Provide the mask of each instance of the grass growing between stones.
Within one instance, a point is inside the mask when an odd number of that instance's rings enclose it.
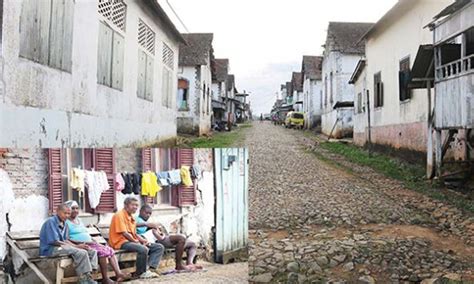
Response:
[[[388,177],[401,181],[406,188],[425,194],[436,200],[447,202],[469,213],[474,213],[474,202],[468,198],[463,198],[458,194],[444,188],[439,183],[430,183],[426,180],[424,168],[414,164],[409,164],[380,153],[372,153],[371,155],[363,149],[353,145],[341,143],[327,142],[321,142],[320,147],[332,153],[342,156],[350,162],[371,168],[380,173]],[[337,164],[352,173],[351,169],[334,160],[324,156],[322,153],[316,153],[317,157],[331,164]]]
[[[188,144],[186,146],[193,148],[219,148],[238,147],[236,146],[243,147],[245,136],[246,130],[253,126],[249,123],[244,124],[240,124],[238,128],[234,128],[231,132],[222,132],[216,133],[211,137],[201,137],[194,139]]]

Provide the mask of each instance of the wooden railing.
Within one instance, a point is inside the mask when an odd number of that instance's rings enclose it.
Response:
[[[474,71],[474,54],[460,59],[441,66],[436,69],[436,76],[437,80],[442,80],[454,78],[462,75],[469,72]]]

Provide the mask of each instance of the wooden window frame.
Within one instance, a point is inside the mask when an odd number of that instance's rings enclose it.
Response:
[[[75,1],[69,0],[64,2],[51,0],[46,2],[35,0],[24,0],[22,4],[20,22],[20,47],[19,56],[46,66],[63,71],[68,73],[72,73],[73,28],[74,20]]]
[[[85,171],[93,169],[106,172],[110,188],[108,191],[102,193],[99,205],[94,209],[90,208],[87,191],[87,189],[84,190],[84,207],[80,211],[94,214],[107,213],[113,213],[117,209],[116,202],[116,193],[114,180],[116,163],[115,158],[115,150],[111,148],[105,148],[101,149],[98,148],[94,149],[83,149],[83,163]],[[55,213],[57,206],[66,201],[69,197],[64,195],[64,191],[67,191],[69,196],[69,176],[72,169],[69,164],[66,149],[48,149],[48,167],[49,171],[48,184],[48,191],[49,209],[50,213]],[[67,183],[67,189],[63,187],[64,174],[68,176]],[[63,167],[66,167],[66,174],[63,173]],[[64,156],[67,162],[64,166]]]
[[[382,78],[382,73],[380,72],[378,72],[374,74],[374,106],[377,110],[377,108],[382,108],[384,105],[384,88]]]
[[[399,96],[400,102],[407,102],[411,100],[412,96],[412,91],[408,88],[408,84],[404,85],[403,79],[404,80],[408,80],[409,77],[411,72],[410,63],[410,56],[407,56],[399,61]]]

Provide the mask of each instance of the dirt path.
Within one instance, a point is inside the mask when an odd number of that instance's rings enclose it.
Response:
[[[317,159],[312,150],[331,157],[312,140],[305,138],[301,132],[289,130],[266,123],[255,123],[247,135],[246,144],[250,149],[251,164],[250,173],[250,216],[251,242],[249,266],[251,279],[256,282],[309,282],[313,281],[342,282],[362,281],[366,283],[396,283],[406,281],[416,283],[426,279],[443,277],[448,274],[450,278],[462,278],[473,281],[474,246],[474,219],[464,215],[458,210],[414,192],[405,189],[397,182],[379,175],[371,170],[347,164],[352,169],[352,173]]]

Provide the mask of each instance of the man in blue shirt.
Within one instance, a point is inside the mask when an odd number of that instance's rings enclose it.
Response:
[[[65,222],[71,213],[71,209],[62,203],[57,209],[57,214],[47,219],[42,226],[40,233],[40,256],[52,256],[60,254],[70,255],[73,259],[76,272],[79,277],[79,283],[83,284],[88,283],[88,284],[97,283],[92,279],[91,274],[92,270],[97,270],[98,266],[97,257],[97,252],[89,248],[87,245],[83,244],[76,245],[68,240],[68,231]]]

